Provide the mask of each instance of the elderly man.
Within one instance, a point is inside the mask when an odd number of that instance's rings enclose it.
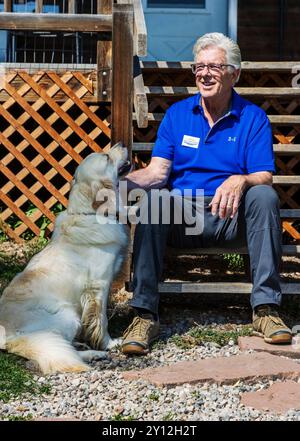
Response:
[[[281,319],[279,313],[281,294],[279,279],[279,268],[281,257],[281,229],[278,198],[272,186],[272,174],[275,170],[272,143],[272,132],[267,116],[262,109],[240,97],[232,88],[239,79],[241,64],[241,55],[238,45],[222,33],[210,33],[199,38],[194,47],[195,62],[192,67],[199,93],[170,107],[161,123],[150,163],[146,168],[132,172],[127,177],[129,187],[149,189],[166,187],[179,190],[191,189],[194,195],[196,189],[204,189],[204,229],[197,237],[185,235],[184,225],[166,225],[161,222],[137,225],[134,243],[134,275],[133,279],[134,293],[131,306],[135,308],[137,315],[123,336],[122,352],[126,354],[146,354],[152,341],[159,336],[158,306],[159,302],[158,283],[162,273],[163,256],[166,243],[180,247],[237,246],[248,245],[253,286],[251,304],[253,310],[253,329],[256,334],[262,336],[266,342],[274,344],[291,342],[291,332]]]

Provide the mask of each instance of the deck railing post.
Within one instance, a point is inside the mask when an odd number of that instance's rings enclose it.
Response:
[[[100,39],[97,43],[97,96],[99,101],[111,101],[111,79],[112,57],[112,41],[100,41]],[[112,14],[112,0],[97,0],[97,14]]]
[[[35,8],[35,12],[38,13],[42,13],[43,11],[43,0],[36,0],[35,3],[36,7]]]
[[[4,12],[12,12],[12,0],[4,0]]]
[[[132,144],[132,118],[133,100],[132,96],[133,92],[133,21],[134,19],[133,6],[129,4],[123,5],[117,4],[113,6],[113,23],[112,46],[112,61],[113,65],[112,78],[112,111],[111,115],[112,121],[112,128],[111,137],[112,145],[117,142],[121,141],[126,146],[131,158]]]

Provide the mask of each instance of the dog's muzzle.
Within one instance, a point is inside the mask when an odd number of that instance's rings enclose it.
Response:
[[[129,172],[131,169],[131,162],[128,160],[122,164],[118,169],[118,177],[120,177],[124,176],[129,173]]]

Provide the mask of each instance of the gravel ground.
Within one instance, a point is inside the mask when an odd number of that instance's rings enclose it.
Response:
[[[91,371],[83,374],[66,374],[52,375],[45,378],[35,374],[35,378],[41,383],[50,383],[52,388],[51,394],[33,398],[29,397],[4,404],[0,402],[0,418],[4,419],[16,415],[25,417],[31,414],[34,419],[45,418],[61,418],[87,420],[113,420],[117,419],[151,421],[174,421],[259,420],[300,420],[300,411],[292,410],[285,414],[279,415],[267,412],[262,412],[240,405],[240,397],[243,392],[256,391],[270,386],[274,381],[262,381],[252,384],[241,382],[231,385],[220,386],[213,384],[184,385],[170,388],[158,388],[142,380],[128,382],[121,378],[122,371],[167,365],[176,361],[191,360],[224,356],[229,357],[240,353],[238,346],[231,341],[227,346],[220,347],[213,342],[187,349],[180,349],[170,340],[170,336],[175,334],[184,335],[195,322],[201,325],[211,326],[215,329],[223,330],[248,322],[250,309],[238,308],[231,310],[208,309],[204,311],[186,310],[173,308],[170,314],[161,316],[162,325],[161,342],[145,357],[126,357],[117,351],[110,354],[110,360],[93,362]]]
[[[261,381],[253,383],[239,382],[233,385],[220,386],[213,384],[184,385],[170,388],[159,388],[141,380],[128,382],[121,378],[122,371],[127,370],[161,366],[184,360],[193,360],[223,356],[230,357],[240,353],[238,346],[231,340],[227,346],[220,347],[214,342],[186,349],[182,349],[175,345],[171,338],[176,334],[184,336],[195,324],[220,330],[227,330],[250,324],[251,312],[244,295],[242,301],[225,306],[217,307],[218,301],[216,296],[214,306],[201,304],[192,297],[188,303],[187,297],[185,306],[165,303],[161,310],[161,340],[146,357],[127,357],[117,351],[110,353],[110,359],[93,362],[91,372],[80,374],[62,374],[43,377],[35,373],[35,378],[39,383],[51,384],[51,394],[35,397],[30,396],[7,403],[0,402],[0,419],[5,420],[14,416],[37,419],[50,418],[58,418],[86,420],[113,420],[117,419],[151,421],[173,421],[260,420],[300,420],[300,408],[280,415],[269,412],[258,411],[240,404],[240,397],[243,392],[255,391],[270,387],[273,381]],[[120,335],[130,321],[125,302],[128,298],[126,292],[119,291],[115,298],[118,302],[117,311],[123,311],[123,320],[113,334]],[[289,280],[299,277],[299,259],[290,257],[290,264],[294,272],[292,276],[285,268],[282,275]],[[23,255],[19,246],[1,244],[0,251]],[[117,323],[118,315],[111,322]]]

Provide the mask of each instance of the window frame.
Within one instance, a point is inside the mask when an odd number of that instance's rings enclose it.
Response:
[[[207,0],[206,0],[205,4],[205,8],[195,8],[189,7],[185,8],[167,7],[163,8],[157,7],[148,7],[148,0],[142,0],[143,10],[146,15],[151,14],[192,14],[207,15],[211,14],[212,10],[211,9],[211,3]]]
[[[175,6],[177,5],[171,6],[173,5],[167,6],[158,6],[160,5],[154,6],[149,6],[148,4],[149,0],[146,0],[146,2],[145,6],[147,10],[154,10],[158,9],[163,10],[175,10],[173,9],[180,10],[188,9],[191,10],[202,10],[202,11],[207,9],[207,0],[201,0],[204,1],[204,7],[199,7],[191,5],[186,6],[184,5],[181,7]]]

